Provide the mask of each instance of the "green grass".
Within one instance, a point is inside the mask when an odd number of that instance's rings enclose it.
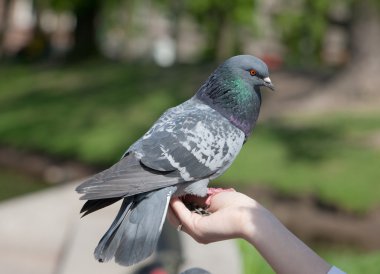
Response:
[[[247,242],[243,240],[238,240],[238,245],[240,249],[243,269],[243,273],[248,274],[253,274],[255,273],[260,274],[273,274],[275,273],[269,265],[263,258],[258,251],[254,248]]]
[[[0,169],[0,201],[36,191],[46,188],[48,185],[36,179],[31,178],[27,176],[21,175],[14,172],[8,170]]]
[[[335,265],[343,270],[347,273],[354,274],[366,273],[367,274],[374,274],[379,273],[380,257],[380,251],[366,252],[361,252],[356,250],[346,249],[337,249],[332,248],[328,249],[323,249],[319,251],[319,254],[332,264]]]
[[[258,127],[253,137],[246,145],[230,169],[220,180],[228,182],[235,182],[240,185],[261,184],[268,185],[286,193],[314,193],[326,202],[338,205],[348,210],[362,212],[379,204],[380,186],[378,182],[380,175],[380,149],[372,147],[367,140],[373,135],[380,133],[380,116],[373,114],[360,115],[348,114],[337,114],[333,117],[322,116],[305,119],[290,118],[286,121],[266,122]]]
[[[0,143],[46,152],[64,157],[74,158],[91,163],[107,165],[117,159],[128,146],[145,132],[151,123],[159,117],[163,110],[180,102],[191,96],[193,92],[202,80],[204,72],[188,67],[163,70],[145,65],[136,66],[99,62],[94,62],[72,67],[53,68],[27,67],[12,66],[8,67],[0,67]]]
[[[374,274],[379,273],[380,257],[380,251],[366,252],[362,252],[357,250],[327,247],[317,248],[317,253],[329,263],[341,269],[347,273],[354,274],[366,273],[367,274]],[[238,242],[242,256],[243,269],[245,274],[259,273],[262,274],[273,274],[275,273],[268,264],[258,252],[258,251],[246,242],[240,239]]]
[[[148,65],[127,65],[96,61],[72,66],[54,67],[11,66],[0,68],[0,144],[43,152],[63,158],[75,159],[92,164],[107,166],[115,162],[131,143],[142,135],[164,110],[189,98],[206,78],[212,69],[208,66],[185,66],[163,69]],[[260,122],[252,137],[247,143],[231,168],[219,181],[227,185],[244,186],[259,184],[271,186],[285,193],[314,193],[323,200],[353,211],[362,212],[379,204],[380,188],[378,182],[380,175],[380,150],[371,146],[367,140],[373,135],[380,132],[380,115],[373,113],[356,114],[352,113],[330,114],[311,117],[297,116],[264,122]]]

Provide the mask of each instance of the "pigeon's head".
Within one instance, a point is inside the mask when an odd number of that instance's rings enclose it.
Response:
[[[268,67],[263,61],[256,57],[249,55],[239,55],[230,58],[223,63],[219,68],[223,73],[230,73],[233,78],[240,79],[247,83],[255,89],[259,88],[263,86],[267,87],[272,90],[274,90],[274,87],[269,77]]]
[[[197,92],[196,98],[216,110],[229,120],[233,124],[242,130],[248,137],[254,127],[259,114],[261,103],[261,98],[260,87],[266,87],[273,90],[275,89],[269,77],[268,69],[265,63],[258,58],[248,55],[239,55],[228,59],[215,70]]]

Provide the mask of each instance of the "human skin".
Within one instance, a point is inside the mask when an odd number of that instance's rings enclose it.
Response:
[[[331,266],[287,229],[272,213],[257,202],[249,197],[241,193],[233,191],[228,191],[215,194],[207,200],[210,205],[208,211],[212,213],[208,216],[202,216],[189,210],[181,200],[177,198],[172,199],[169,210],[169,219],[172,224],[177,227],[182,224],[181,230],[193,237],[197,242],[205,244],[229,239],[238,238],[244,239],[254,246],[261,254],[273,269],[276,273],[291,274],[305,273],[314,274],[324,274],[328,272]],[[200,206],[205,203],[206,199],[199,199],[198,197],[197,202]]]

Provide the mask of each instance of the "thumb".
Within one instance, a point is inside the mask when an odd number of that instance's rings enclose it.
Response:
[[[173,198],[170,203],[171,208],[173,212],[176,216],[179,222],[179,224],[182,224],[182,231],[186,232],[192,236],[194,233],[194,225],[201,216],[199,214],[191,212],[180,199],[176,198]]]
[[[179,221],[180,221],[181,224],[185,224],[183,223],[186,222],[186,220],[191,219],[191,212],[179,198],[173,198],[170,203],[171,208]]]

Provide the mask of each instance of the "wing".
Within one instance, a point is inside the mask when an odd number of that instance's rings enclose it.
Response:
[[[234,126],[225,118],[213,109],[195,99],[186,102],[180,110],[176,108],[171,110],[162,118],[141,138],[136,147],[136,149],[140,155],[140,161],[146,166],[155,170],[164,171],[168,171],[177,170],[184,181],[190,181],[203,179],[222,172],[230,165],[237,155],[243,145],[245,137],[244,133],[239,129]]]
[[[81,194],[85,194],[79,199],[89,200],[104,199],[109,198],[124,197],[161,188],[179,183],[181,178],[176,171],[164,172],[151,169],[142,165],[134,153],[130,153],[110,168],[92,177],[77,187],[76,191]]]

